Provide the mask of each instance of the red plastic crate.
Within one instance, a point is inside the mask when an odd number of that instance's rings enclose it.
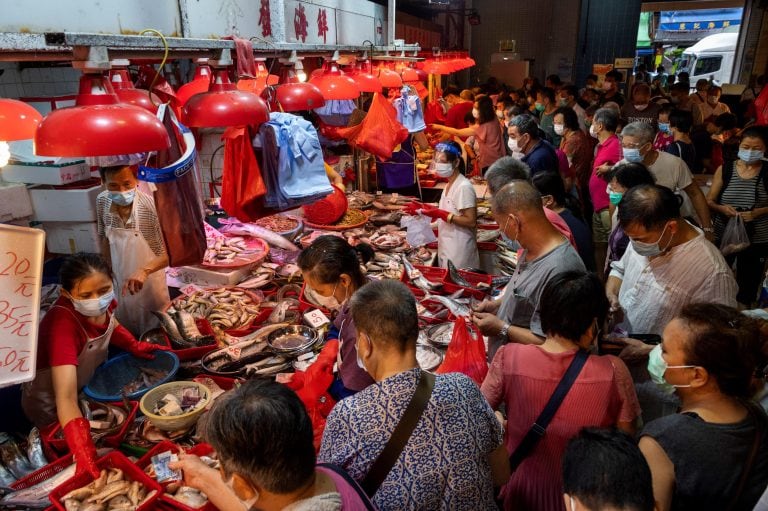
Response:
[[[155,509],[155,502],[159,499],[163,492],[163,488],[157,482],[150,478],[136,465],[118,451],[113,451],[96,461],[98,469],[118,468],[122,470],[126,479],[132,481],[138,481],[145,487],[148,492],[153,490],[157,492],[142,505],[138,507],[136,511],[147,511]],[[49,498],[54,507],[60,511],[67,511],[64,505],[61,501],[61,497],[73,490],[87,485],[95,479],[90,474],[84,473],[69,480],[55,489],[50,493]]]
[[[479,300],[481,300],[487,297],[487,294],[482,291],[475,289],[468,288],[459,286],[450,282],[444,282],[442,287],[439,293],[432,293],[435,294],[439,294],[443,296],[448,296],[453,294],[461,290],[462,292],[461,298],[473,297]]]
[[[201,358],[208,353],[220,347],[216,343],[205,346],[182,349],[173,349],[170,340],[164,331],[165,345],[172,349],[170,351],[178,357],[180,361],[197,360]],[[202,318],[195,318],[196,325],[201,334],[205,336],[212,336],[214,333],[208,321]]]
[[[414,265],[414,268],[419,271],[428,280],[435,283],[444,283],[448,273],[445,268],[426,266],[418,265]],[[401,277],[401,281],[411,287],[414,287],[406,271],[404,269]]]
[[[73,456],[72,454],[68,454],[31,473],[24,477],[19,479],[9,486],[10,488],[17,491],[31,487],[50,478],[64,470],[74,463]]]
[[[113,435],[103,437],[101,441],[105,446],[117,448],[122,442],[135,419],[139,406],[139,401],[128,401],[131,405],[126,418],[120,430]],[[41,438],[44,444],[47,444],[52,449],[63,454],[70,452],[65,438],[57,438],[58,434],[62,429],[59,423],[55,423],[55,426],[51,429],[46,429],[46,432],[41,431]],[[107,403],[124,408],[124,403],[120,402]]]
[[[492,276],[490,275],[471,272],[463,270],[458,270],[458,273],[466,280],[475,287],[475,288],[468,288],[462,286],[458,286],[451,278],[449,273],[446,279],[446,284],[455,285],[466,290],[467,294],[480,298],[480,296],[477,296],[478,292],[483,295],[488,294],[491,290]],[[488,285],[482,290],[476,288],[481,283]]]

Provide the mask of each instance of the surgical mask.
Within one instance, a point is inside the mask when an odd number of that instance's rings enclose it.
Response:
[[[554,131],[556,135],[561,136],[563,135],[564,131],[564,125],[562,124],[554,124]]]
[[[632,245],[636,253],[641,256],[648,257],[654,257],[659,255],[666,251],[671,243],[672,239],[671,238],[667,244],[663,249],[659,247],[659,243],[665,234],[668,224],[664,228],[658,240],[653,243],[649,243],[631,240]]]
[[[715,96],[709,96],[707,99],[707,101],[710,106],[714,106],[718,104],[719,100],[719,98]]]
[[[652,381],[664,392],[668,394],[672,394],[676,388],[686,388],[691,386],[690,384],[686,385],[674,385],[667,382],[664,377],[665,374],[668,369],[674,369],[691,368],[696,366],[688,365],[668,366],[662,355],[662,346],[659,344],[654,347],[649,354],[648,364],[647,368]]]
[[[479,110],[477,109],[473,109],[472,112],[473,117],[476,119],[480,118],[479,117]]]
[[[589,132],[592,137],[597,138],[599,133],[594,124],[590,124],[589,128]]]
[[[738,158],[744,162],[749,164],[753,163],[757,163],[758,161],[762,160],[764,156],[764,152],[759,150],[739,149],[738,154]]]
[[[500,233],[502,238],[505,242],[508,245],[516,243],[519,229],[519,225],[514,238],[509,238],[506,232],[511,217],[507,216],[507,219]]]
[[[521,152],[521,149],[518,143],[517,139],[509,138],[507,144],[507,145],[509,149],[512,153],[516,153]]]
[[[644,104],[635,104],[634,106],[637,111],[641,111],[645,110],[648,106],[648,104],[646,103]]]
[[[617,206],[620,202],[623,196],[623,192],[618,192],[610,191],[609,194],[609,200],[612,205]]]
[[[109,292],[99,297],[91,299],[78,299],[70,298],[75,310],[84,316],[91,317],[97,317],[102,315],[107,312],[108,308],[114,299],[114,291],[109,291]]]
[[[447,178],[454,174],[454,167],[452,163],[435,163],[435,170],[438,176],[443,178]]]
[[[502,119],[504,118],[504,114],[503,110],[496,110],[496,114],[497,118]]]
[[[567,107],[569,104],[569,102],[567,98],[560,98],[558,102],[558,105],[561,107]]]
[[[258,501],[260,496],[258,492],[255,488],[251,488],[254,494],[254,496],[248,501],[241,501],[245,510],[250,511],[258,511],[258,508],[256,508],[256,504]],[[233,476],[230,476],[228,480],[225,483],[233,494],[239,499],[232,483],[233,479]]]
[[[110,199],[115,203],[120,206],[127,206],[132,204],[134,200],[136,192],[136,188],[126,192],[118,192],[110,191],[109,194]]]
[[[358,343],[357,341],[355,345],[356,357],[356,362],[359,368],[366,372],[367,372],[367,370],[360,356],[359,347],[358,348],[359,340],[359,333],[358,336]],[[368,340],[370,343],[370,338]]]
[[[629,162],[636,163],[640,163],[643,161],[643,157],[640,152],[639,148],[623,148],[623,154],[625,159]]]
[[[535,106],[536,111],[541,112],[545,110],[545,106],[541,103],[536,101]]]
[[[320,306],[328,310],[334,311],[340,309],[342,305],[335,297],[335,293],[338,285],[338,281],[329,297],[323,296],[316,292],[316,299]]]
[[[661,123],[661,121],[658,125],[661,132],[665,134],[669,134],[671,132],[671,128],[670,123]]]

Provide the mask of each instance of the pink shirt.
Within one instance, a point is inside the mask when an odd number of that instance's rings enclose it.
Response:
[[[565,236],[573,247],[576,248],[576,244],[575,239],[570,228],[563,218],[557,213],[545,207],[544,211],[547,218],[550,222],[559,232]]]
[[[596,174],[595,170],[602,165],[606,163],[614,165],[622,159],[622,150],[620,140],[616,135],[613,135],[597,146],[589,183],[589,189],[594,211],[598,212],[609,207],[609,199],[607,191],[607,182]]]

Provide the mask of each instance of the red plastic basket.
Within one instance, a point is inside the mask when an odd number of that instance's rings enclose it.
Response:
[[[448,273],[446,269],[437,267],[414,265],[414,268],[419,271],[428,280],[435,283],[444,283]],[[414,287],[406,271],[404,269],[400,280],[411,287]]]
[[[136,511],[147,511],[155,509],[155,502],[159,499],[163,492],[163,488],[157,482],[150,478],[136,465],[118,451],[113,451],[96,461],[98,469],[118,468],[122,470],[127,480],[140,482],[148,492],[153,491],[157,492],[142,505],[138,507]],[[84,473],[69,480],[52,491],[49,497],[54,507],[61,511],[67,511],[64,505],[61,501],[61,497],[73,490],[85,486],[95,479],[89,474]]]
[[[130,405],[126,419],[118,432],[112,435],[103,437],[101,441],[105,446],[117,448],[122,442],[135,419],[139,406],[139,401],[129,401]],[[41,436],[43,443],[48,445],[54,450],[63,454],[69,453],[69,447],[64,438],[56,437],[61,430],[60,424],[56,423],[54,428],[41,432]],[[108,403],[123,408],[125,405],[121,402]]]
[[[73,455],[68,454],[31,473],[24,477],[19,479],[9,486],[10,488],[17,491],[31,487],[44,481],[54,476],[69,467],[74,462]]]
[[[445,283],[450,289],[454,286],[465,290],[465,294],[481,299],[491,291],[492,276],[490,275],[471,272],[463,270],[458,270],[458,274],[476,288],[469,288],[457,285],[451,278],[449,273],[447,276]],[[478,284],[484,284],[488,286],[483,289],[477,289]]]

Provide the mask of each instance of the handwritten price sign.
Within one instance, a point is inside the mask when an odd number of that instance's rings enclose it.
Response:
[[[0,225],[0,387],[32,380],[35,374],[39,309],[45,234],[42,230],[5,225]]]

